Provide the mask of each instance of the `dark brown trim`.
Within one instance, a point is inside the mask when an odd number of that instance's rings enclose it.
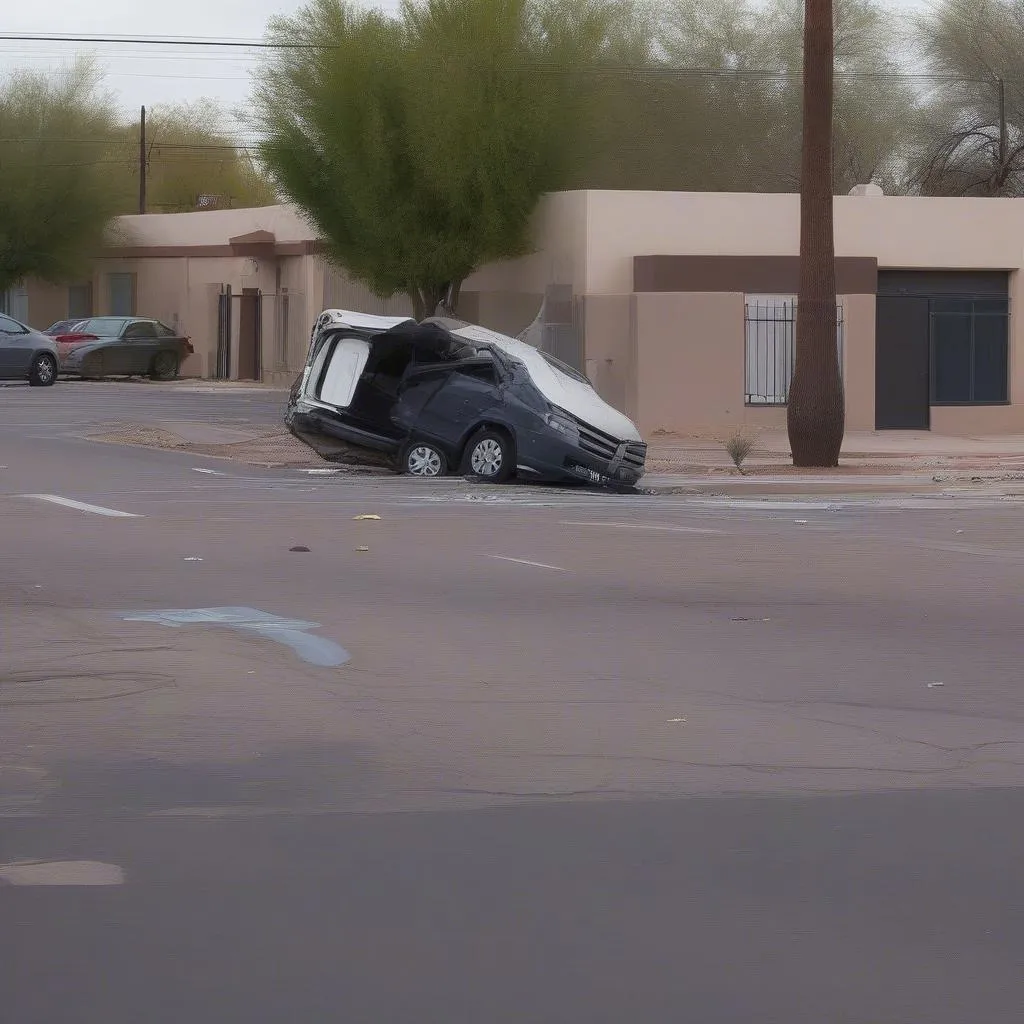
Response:
[[[650,255],[633,257],[634,292],[722,292],[752,294],[796,294],[799,282],[799,256],[727,256]],[[862,257],[836,257],[837,294],[875,294],[877,290],[878,268],[877,259]]]
[[[317,240],[300,241],[275,243],[271,246],[264,243],[253,243],[210,245],[163,245],[141,246],[113,246],[103,249],[95,258],[103,260],[170,259],[183,258],[218,258],[245,257],[263,259],[291,256],[320,255],[325,249],[324,243]]]

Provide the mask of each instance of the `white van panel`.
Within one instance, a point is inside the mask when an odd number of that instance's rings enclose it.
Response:
[[[351,338],[343,338],[332,346],[328,345],[324,349],[331,349],[326,375],[318,397],[323,402],[342,409],[348,408],[352,400],[358,382],[367,362],[371,346],[366,340]]]

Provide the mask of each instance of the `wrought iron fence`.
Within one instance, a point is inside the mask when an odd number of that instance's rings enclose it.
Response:
[[[748,300],[745,305],[745,401],[746,405],[781,406],[786,405],[795,362],[795,333],[798,304],[794,298],[780,297],[764,297]],[[837,342],[840,368],[842,373],[844,331],[843,306],[837,304]]]

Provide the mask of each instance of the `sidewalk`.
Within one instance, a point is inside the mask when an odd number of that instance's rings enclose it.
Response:
[[[650,437],[644,486],[654,489],[690,493],[748,494],[931,493],[978,491],[1024,497],[1024,435],[985,437],[953,437],[929,433],[852,431],[846,435],[838,469],[795,469],[792,464],[788,438],[784,431],[764,431],[753,437],[754,447],[739,472],[733,465],[722,440],[710,437],[685,437],[662,433]]]

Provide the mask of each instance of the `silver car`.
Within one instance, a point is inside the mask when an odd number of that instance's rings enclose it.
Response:
[[[54,385],[58,374],[58,348],[53,338],[33,330],[8,316],[0,313],[0,380],[27,380],[30,385],[42,387]]]

